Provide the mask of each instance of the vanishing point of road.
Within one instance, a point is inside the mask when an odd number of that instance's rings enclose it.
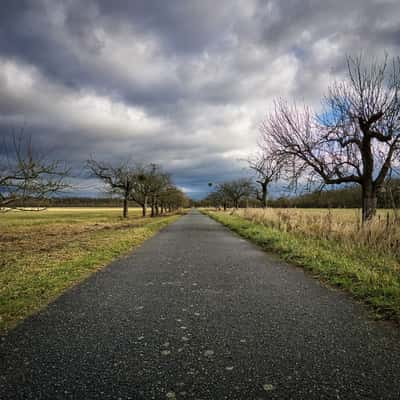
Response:
[[[115,262],[64,294],[43,311],[28,319],[0,340],[0,399],[244,399],[400,399],[400,336],[398,327],[391,324],[373,321],[364,307],[342,292],[327,288],[298,268],[286,264],[233,234],[221,225],[194,210],[146,242],[132,254]]]

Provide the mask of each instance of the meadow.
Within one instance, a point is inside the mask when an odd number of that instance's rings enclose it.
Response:
[[[0,214],[0,333],[16,325],[19,321],[48,304],[65,290],[106,265],[112,260],[128,252],[156,233],[160,229],[177,219],[180,215],[172,215],[153,218],[142,218],[140,209],[130,209],[129,219],[121,219],[121,208],[51,208],[43,211],[12,211]]]
[[[369,304],[377,317],[392,319],[400,321],[400,223],[393,211],[379,210],[375,218],[363,226],[360,222],[360,210],[352,209],[286,209],[268,208],[264,209],[248,209],[229,210],[227,212],[211,210],[206,211],[210,216],[269,251],[277,253],[285,260],[304,267],[323,281],[346,290],[355,297]]]

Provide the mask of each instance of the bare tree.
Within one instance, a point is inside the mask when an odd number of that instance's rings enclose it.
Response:
[[[256,188],[256,198],[260,201],[263,208],[267,208],[268,194],[268,188],[270,184],[278,179],[280,175],[282,168],[282,162],[281,158],[277,157],[274,153],[269,147],[265,147],[257,154],[253,157],[247,160],[249,167],[255,172],[256,176],[255,182],[261,187],[261,191]]]
[[[218,186],[217,186],[215,191],[211,192],[204,200],[207,205],[211,205],[218,209],[223,206],[225,212],[226,211],[229,201],[229,199],[222,188]]]
[[[278,156],[285,158],[286,163],[290,163],[292,170],[292,178],[296,180],[306,173],[311,180],[316,178],[326,184],[358,183],[362,189],[362,220],[366,221],[374,215],[377,207],[377,196],[393,163],[399,160],[400,139],[400,61],[397,57],[389,63],[387,57],[383,63],[374,62],[367,66],[363,64],[361,57],[347,59],[348,78],[331,86],[324,101],[325,107],[323,113],[316,115],[307,105],[301,109],[282,100],[275,102],[275,110],[263,124],[262,129],[264,139]]]
[[[136,171],[135,167],[127,162],[114,166],[110,163],[97,161],[92,158],[87,161],[87,167],[93,175],[103,181],[110,193],[116,194],[122,197],[123,201],[123,217],[128,218],[128,202],[130,199],[136,178]]]
[[[132,190],[130,194],[130,199],[134,200],[138,204],[142,207],[142,215],[144,218],[147,214],[147,209],[152,189],[151,182],[149,175],[148,166],[140,164],[136,164],[133,175],[133,185]]]
[[[188,197],[178,188],[174,184],[169,184],[159,195],[159,202],[161,213],[166,212],[171,212],[176,210],[182,207],[186,207],[188,205],[189,201]]]
[[[161,194],[169,188],[171,181],[169,174],[165,173],[159,165],[155,164],[150,164],[148,167],[148,179],[150,187],[151,201],[151,216],[153,217],[159,215],[160,199]]]
[[[126,219],[128,215],[128,202],[131,200],[141,206],[143,218],[147,215],[147,208],[151,205],[151,217],[159,216],[162,195],[171,185],[170,176],[162,170],[161,166],[153,163],[149,164],[133,163],[127,162],[114,166],[108,163],[100,162],[90,159],[86,162],[93,175],[101,179],[107,186],[110,192],[120,195],[123,199],[123,215]],[[172,203],[168,203],[171,209],[173,208]]]
[[[151,206],[151,216],[153,217],[159,214],[159,201],[158,199],[160,194],[167,186],[170,182],[170,178],[168,174],[162,171],[161,166],[153,163],[149,164],[136,164],[133,176],[133,186],[129,197],[142,207],[142,215],[146,217],[148,204]]]
[[[251,180],[247,178],[242,178],[230,181],[222,183],[217,186],[217,191],[224,200],[224,208],[225,210],[228,198],[232,203],[235,208],[239,208],[239,204],[242,199],[251,195],[253,191],[253,186]]]
[[[0,154],[0,208],[5,210],[15,208],[23,209],[27,202],[37,202],[48,198],[70,186],[65,180],[69,175],[70,171],[63,162],[56,160],[50,161],[36,153],[33,148],[31,138],[26,139],[21,135],[19,138],[13,137],[13,142],[11,146],[7,146],[4,141]]]

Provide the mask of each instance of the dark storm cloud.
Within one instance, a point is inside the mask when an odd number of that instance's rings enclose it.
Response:
[[[166,3],[164,0],[142,0],[130,2],[119,0],[111,2],[105,0],[101,0],[96,2],[101,15],[112,20],[118,19],[133,25],[142,31],[151,32],[160,38],[169,51],[187,53],[196,53],[205,49],[220,39],[221,33],[229,31],[235,20],[232,20],[232,14],[236,19],[240,14],[240,1],[217,1],[211,0],[193,1],[179,0]]]
[[[109,160],[132,158],[143,161],[160,162],[173,173],[177,182],[189,190],[200,193],[208,191],[208,183],[246,174],[239,160],[255,148],[258,125],[276,96],[289,96],[316,104],[330,80],[343,76],[346,55],[363,53],[367,56],[382,57],[385,50],[394,55],[399,55],[400,39],[400,6],[397,1],[350,0],[324,1],[205,0],[201,1],[173,0],[137,0],[131,1],[79,0],[3,0],[0,12],[0,134],[4,135],[22,124],[33,137],[37,146],[59,158],[71,160],[75,170],[80,172],[83,161],[92,153]]]

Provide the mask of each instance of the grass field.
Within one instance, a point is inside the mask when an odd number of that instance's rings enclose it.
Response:
[[[55,208],[38,212],[16,211],[0,214],[0,332],[15,326],[20,320],[46,305],[66,289],[79,282],[117,257],[122,255],[152,236],[160,229],[178,218],[178,215],[153,218],[142,218],[140,209],[130,209],[130,217],[124,221],[121,217],[121,209],[113,208]]]
[[[347,290],[355,297],[369,304],[379,317],[400,321],[400,224],[393,214],[382,210],[372,222],[363,226],[359,223],[359,210],[285,209],[241,209],[227,212],[207,210],[208,214],[241,235],[251,240],[265,249],[279,254],[283,259],[304,267],[324,281]]]

